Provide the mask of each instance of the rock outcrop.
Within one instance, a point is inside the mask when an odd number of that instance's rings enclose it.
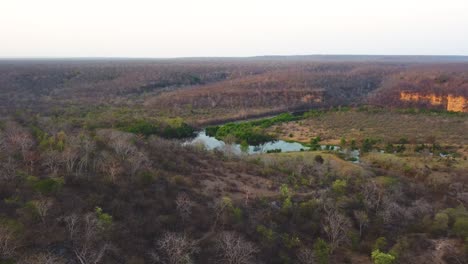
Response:
[[[433,106],[443,106],[447,111],[458,112],[468,112],[468,99],[462,96],[448,95],[423,94],[420,93],[408,92],[400,92],[400,101],[422,103],[428,103]]]

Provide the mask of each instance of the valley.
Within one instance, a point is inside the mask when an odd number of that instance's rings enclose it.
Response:
[[[393,263],[459,264],[468,261],[468,114],[465,107],[468,94],[468,63],[460,58],[300,56],[294,57],[216,58],[211,59],[0,61],[0,264],[172,263],[265,263],[278,264],[377,263],[378,258]]]

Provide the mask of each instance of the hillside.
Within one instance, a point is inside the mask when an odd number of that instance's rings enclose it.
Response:
[[[111,264],[265,263],[277,264],[392,263],[467,264],[468,214],[468,118],[463,105],[467,96],[467,64],[459,58],[300,56],[283,58],[277,57],[150,60],[1,61],[0,69],[0,264]],[[244,149],[279,139],[304,144],[301,151],[248,154]],[[188,143],[202,127],[214,139],[223,141],[222,147],[210,151],[201,143]],[[232,151],[236,142],[242,151]]]

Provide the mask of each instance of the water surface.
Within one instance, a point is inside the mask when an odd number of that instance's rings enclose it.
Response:
[[[219,140],[213,137],[206,135],[205,131],[200,131],[196,137],[184,143],[185,144],[203,144],[207,150],[219,149],[222,150],[228,150],[239,154],[244,152],[245,153],[252,154],[265,153],[270,150],[276,150],[280,149],[282,153],[283,152],[292,152],[304,150],[308,150],[309,148],[299,143],[293,142],[287,142],[282,140],[278,140],[267,142],[263,144],[256,146],[251,145],[243,147],[239,144],[227,144],[221,140]]]

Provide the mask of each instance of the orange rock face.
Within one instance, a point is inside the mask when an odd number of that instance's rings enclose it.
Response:
[[[322,96],[320,95],[316,95],[308,94],[304,96],[301,99],[302,102],[307,103],[313,102],[318,103],[322,102]]]
[[[427,102],[435,106],[443,105],[447,111],[460,112],[468,112],[468,99],[464,97],[460,96],[455,96],[451,95],[445,96],[440,96],[432,94],[428,94],[426,95],[417,93],[405,92],[400,92],[400,100],[410,102]]]
[[[465,98],[461,96],[455,96],[449,95],[447,98],[448,102],[447,103],[447,109],[448,111],[461,112],[468,112],[468,100]]]

